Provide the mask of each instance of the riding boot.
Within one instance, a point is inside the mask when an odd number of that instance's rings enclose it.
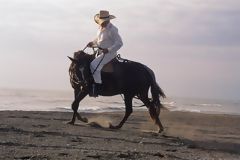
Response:
[[[98,97],[99,92],[100,90],[101,84],[93,83],[92,85],[91,92],[89,94],[90,97]]]

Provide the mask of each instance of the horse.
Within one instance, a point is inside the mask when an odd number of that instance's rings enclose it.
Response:
[[[133,108],[132,101],[135,96],[136,97],[141,100],[148,109],[150,116],[158,127],[159,128],[158,133],[162,132],[164,129],[159,117],[160,113],[160,110],[163,106],[160,101],[160,97],[166,97],[162,89],[161,89],[156,81],[154,73],[149,67],[140,63],[128,60],[124,60],[120,63],[116,58],[109,63],[112,63],[114,67],[114,72],[110,73],[101,71],[102,79],[102,86],[99,95],[102,96],[112,96],[121,94],[124,98],[125,108],[125,114],[123,118],[118,125],[109,124],[109,128],[114,129],[120,129],[124,124],[133,111],[132,106]],[[71,121],[67,123],[74,125],[76,117],[83,122],[87,123],[88,119],[82,116],[78,113],[79,103],[90,93],[93,80],[92,74],[90,68],[90,64],[94,59],[96,55],[96,49],[93,54],[86,54],[83,49],[74,53],[74,57],[68,57],[72,62],[69,69],[70,81],[71,85],[74,90],[74,100],[72,104],[73,115]],[[148,98],[148,92],[151,87],[152,99]]]

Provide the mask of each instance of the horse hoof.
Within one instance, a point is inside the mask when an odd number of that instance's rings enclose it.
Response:
[[[110,122],[109,124],[109,128],[112,129],[119,129],[121,127],[117,126],[113,126]]]
[[[74,125],[74,122],[70,121],[71,122],[67,122],[67,124]]]
[[[110,123],[109,122],[109,127],[110,129],[114,129],[114,126]]]
[[[87,123],[88,123],[88,119],[84,117],[84,118],[81,119],[82,122]]]
[[[165,130],[162,128],[160,129],[159,129],[158,133],[161,133]]]
[[[78,120],[79,120],[85,123],[88,123],[88,119],[84,117],[78,116]]]

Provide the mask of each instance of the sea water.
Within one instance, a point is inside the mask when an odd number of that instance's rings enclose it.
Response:
[[[9,110],[38,111],[71,111],[71,104],[74,98],[73,91],[55,91],[37,90],[15,89],[0,89],[0,110]],[[240,115],[240,101],[238,100],[205,99],[197,98],[181,98],[171,97],[163,100],[162,102],[166,108],[167,108],[171,111],[177,111],[198,112],[202,113],[223,114],[229,114]],[[109,97],[103,97],[93,98],[88,96],[82,100],[79,107],[79,111],[84,112],[103,112],[124,111],[125,107],[123,99],[120,95]],[[135,110],[146,110],[146,107],[138,107],[142,105],[142,102],[138,100],[134,100],[133,105]]]

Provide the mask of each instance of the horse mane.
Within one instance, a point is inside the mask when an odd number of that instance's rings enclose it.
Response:
[[[82,84],[81,83],[79,79],[77,74],[78,72],[79,64],[82,62],[91,64],[89,63],[94,59],[95,55],[95,54],[90,55],[90,54],[85,53],[84,51],[80,50],[81,51],[74,52],[73,58],[74,60],[70,65],[69,70],[70,82],[73,88],[76,88],[74,89],[81,87]]]
[[[94,54],[91,55],[84,52],[85,51],[80,50],[80,51],[74,53],[74,54],[73,58],[78,61],[81,62],[79,61],[93,60],[95,56]]]

